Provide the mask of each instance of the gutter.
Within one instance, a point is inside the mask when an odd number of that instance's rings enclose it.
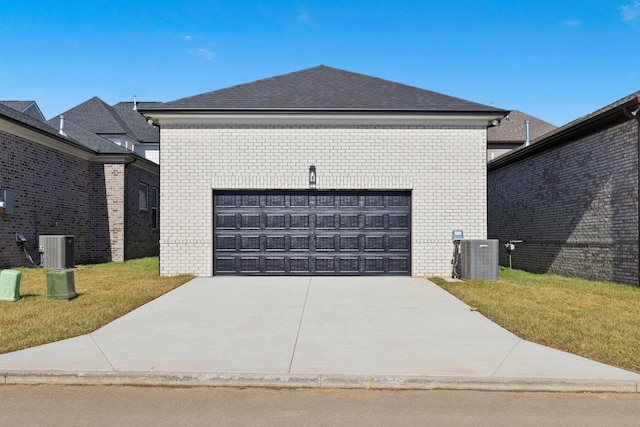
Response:
[[[516,162],[533,156],[546,150],[566,144],[586,135],[591,134],[603,128],[608,128],[628,121],[630,117],[637,118],[627,113],[630,111],[635,110],[640,106],[640,100],[636,97],[628,101],[615,107],[601,113],[588,116],[584,119],[576,123],[570,123],[533,141],[529,146],[514,150],[488,163],[488,171],[496,170]]]

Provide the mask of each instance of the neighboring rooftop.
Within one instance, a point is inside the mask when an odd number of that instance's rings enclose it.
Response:
[[[557,128],[556,126],[532,116],[516,110],[512,110],[509,115],[502,119],[499,126],[491,127],[488,130],[487,138],[489,142],[510,142],[523,143],[526,139],[526,120],[529,120],[529,141],[533,140]]]
[[[63,141],[67,144],[97,153],[106,154],[131,154],[131,151],[117,145],[81,127],[69,122],[65,122],[64,128],[67,136],[60,135],[59,130],[59,117],[56,123],[53,118],[48,123],[35,118],[30,115],[21,112],[9,106],[8,107],[4,101],[0,103],[0,115],[11,121],[35,130],[50,137]]]
[[[602,108],[555,129],[537,138],[533,138],[530,145],[513,150],[507,154],[497,158],[489,163],[489,170],[497,169],[527,157],[532,156],[545,150],[551,149],[598,131],[630,120],[640,115],[640,90],[616,101]]]
[[[153,125],[147,121],[147,119],[134,108],[134,102],[121,102],[114,105],[112,108],[124,122],[129,130],[138,141],[142,143],[158,143],[160,136],[158,127]],[[155,102],[142,102],[137,105],[146,107],[161,104]]]
[[[0,105],[1,104],[27,115],[44,122],[45,118],[40,109],[35,101],[0,101]]]
[[[426,90],[378,78],[321,65],[313,68],[273,77],[155,105],[145,106],[144,111],[214,110],[285,111],[383,111],[406,112],[429,112],[438,113],[447,112],[486,113],[507,114],[503,110]]]
[[[65,121],[70,121],[94,133],[104,135],[117,135],[132,134],[128,127],[122,119],[113,108],[97,97],[93,97],[88,100],[56,116],[48,121],[53,126],[57,123],[60,115],[64,115]]]

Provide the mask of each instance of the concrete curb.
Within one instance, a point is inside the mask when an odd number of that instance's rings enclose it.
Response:
[[[599,380],[567,378],[487,378],[434,376],[430,377],[406,376],[321,375],[265,374],[226,373],[166,372],[34,372],[10,372],[0,373],[3,385],[119,385],[138,386],[183,387],[291,388],[358,389],[373,390],[377,389],[412,390],[435,390],[439,389],[454,390],[560,392],[595,392],[640,393],[640,381],[603,379]]]

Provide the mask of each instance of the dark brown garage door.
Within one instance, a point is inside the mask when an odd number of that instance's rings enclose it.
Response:
[[[214,191],[214,221],[215,227],[214,266],[215,274],[280,275],[410,275],[410,192],[296,191],[243,192]]]

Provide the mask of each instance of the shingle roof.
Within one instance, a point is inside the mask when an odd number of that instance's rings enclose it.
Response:
[[[321,65],[313,68],[256,81],[152,106],[144,111],[163,110],[276,110],[299,111],[311,110],[330,111],[377,111],[436,112],[507,113],[499,109],[430,91],[378,78]]]
[[[146,118],[136,110],[133,110],[133,102],[121,102],[112,106],[117,115],[122,119],[138,141],[144,143],[158,143],[160,138],[159,133],[159,128],[148,123]],[[157,104],[158,103],[150,103],[138,103],[145,106]]]
[[[499,126],[492,127],[488,128],[487,138],[489,142],[516,142],[520,143],[526,141],[526,120],[530,121],[529,130],[530,141],[556,129],[556,126],[537,118],[513,109],[507,117],[502,120]]]
[[[506,154],[488,163],[489,170],[494,170],[549,149],[552,149],[561,145],[619,124],[634,119],[633,111],[640,109],[640,90],[602,108],[555,129],[531,141],[531,145],[513,150]]]
[[[65,130],[67,137],[59,135],[59,124],[52,122],[57,119],[53,119],[48,122],[43,122],[19,111],[0,103],[0,114],[24,125],[35,128],[52,137],[64,141],[69,144],[87,149],[98,153],[113,154],[132,154],[130,151],[111,142],[83,128],[65,120]],[[57,125],[54,128],[53,124]]]
[[[29,115],[22,113],[15,109],[4,104],[4,102],[0,104],[0,114],[12,119],[15,121],[25,124],[45,132],[50,133],[56,134],[57,130],[45,122],[39,120]]]
[[[98,153],[107,154],[127,154],[131,155],[132,151],[118,145],[109,140],[98,135],[70,121],[65,118],[64,130],[68,137],[80,142],[84,146]]]
[[[35,101],[0,101],[0,103],[22,113],[26,114],[36,119],[40,120],[44,122],[45,119],[40,109]]]
[[[34,102],[35,101],[0,101],[0,104],[7,106],[16,110],[20,112],[23,112],[23,110]]]
[[[113,108],[96,96],[82,103],[63,113],[64,118],[96,134],[110,134],[114,135],[133,134],[125,123],[115,111]],[[57,123],[59,119],[59,115],[47,121],[54,126],[57,126],[51,122]]]
[[[58,133],[58,129],[51,126],[47,123],[34,118],[29,115],[25,114],[5,105],[0,105],[0,115],[4,116],[14,121],[26,126],[39,130],[40,132],[57,139],[62,140],[71,145],[82,147],[89,150],[90,148],[79,142],[71,138],[66,138]]]

